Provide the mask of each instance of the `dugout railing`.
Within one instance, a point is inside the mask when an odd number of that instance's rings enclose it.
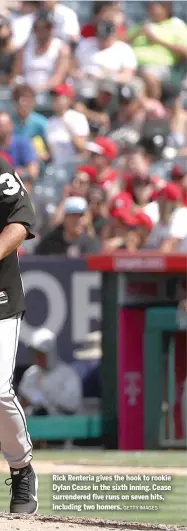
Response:
[[[180,288],[185,286],[187,266],[187,257],[181,254],[167,256],[153,252],[149,254],[143,251],[135,254],[131,254],[122,251],[112,255],[89,256],[88,261],[89,270],[102,271],[102,330],[103,334],[102,345],[103,349],[102,366],[102,394],[103,434],[106,447],[113,448],[118,447],[122,450],[156,449],[160,447],[186,447],[184,420],[185,413],[182,409],[182,392],[187,373],[186,346],[186,324],[182,330],[177,319],[177,307],[179,298]]]

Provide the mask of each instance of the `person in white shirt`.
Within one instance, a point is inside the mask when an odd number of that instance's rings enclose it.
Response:
[[[182,206],[181,195],[181,188],[175,183],[170,182],[159,193],[158,201],[160,214],[160,220],[154,227],[150,235],[148,245],[165,253],[179,252],[183,252],[187,250],[187,207]]]
[[[68,45],[63,43],[58,39],[53,37],[53,18],[51,13],[41,11],[38,14],[33,27],[33,33],[25,47],[18,52],[17,58],[13,75],[15,79],[20,76],[23,77],[26,83],[33,88],[36,93],[41,93],[49,91],[55,87],[66,78],[68,72],[70,60],[70,50]]]
[[[86,143],[90,134],[89,125],[87,119],[83,114],[73,109],[72,106],[75,96],[75,92],[73,87],[67,84],[62,84],[53,90],[53,110],[55,114],[48,121],[46,133],[46,141],[49,147],[53,161],[57,167],[61,167],[74,160],[76,160],[76,155],[83,153],[86,147]]]
[[[25,1],[19,2],[19,11],[15,13],[9,13],[9,17],[12,27],[13,43],[16,49],[19,49],[25,45],[31,33],[35,18],[40,7],[40,1],[32,1],[28,0],[30,1]],[[13,2],[13,6],[16,10],[16,2]]]
[[[63,5],[63,2],[59,2],[55,0],[45,0],[39,3],[47,9],[51,11],[53,15],[54,19],[54,36],[67,42],[73,42],[77,43],[79,39],[80,35],[80,29],[78,19],[76,14],[74,10],[67,6]]]
[[[80,71],[82,76],[89,74],[99,79],[108,77],[113,79],[117,83],[122,84],[130,82],[133,77],[136,70],[137,64],[136,58],[134,52],[130,46],[124,42],[118,40],[116,27],[113,22],[100,21],[97,26],[97,37],[86,38],[82,38],[76,49],[75,54],[76,64],[72,74],[74,76],[80,77]]]
[[[19,384],[18,392],[24,409],[27,415],[37,414],[42,411],[49,415],[56,415],[64,413],[76,413],[80,409],[82,402],[82,385],[80,377],[72,366],[64,362],[58,357],[57,348],[57,338],[53,332],[45,328],[39,328],[33,333],[29,343],[29,350],[34,363],[30,368],[25,371]]]
[[[38,0],[34,2],[24,0],[21,4],[20,14],[12,16],[12,26],[14,45],[18,49],[25,45],[30,36],[37,13],[41,8],[51,12],[53,15],[54,21],[53,36],[67,42],[78,42],[80,34],[80,28],[76,13],[70,8],[56,1],[48,1],[46,0],[42,2]]]

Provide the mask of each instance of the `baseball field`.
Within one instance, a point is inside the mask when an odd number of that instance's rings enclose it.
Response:
[[[66,531],[97,531],[101,528],[105,531],[110,529],[137,530],[187,530],[187,453],[180,451],[140,452],[127,452],[84,450],[67,451],[61,450],[37,451],[34,455],[34,465],[39,477],[39,499],[40,505],[37,517],[12,517],[8,516],[9,488],[5,484],[5,480],[9,475],[9,471],[5,462],[0,457],[0,531],[48,531],[55,529]],[[76,502],[81,489],[85,489],[86,494],[91,489],[92,502]],[[146,489],[151,490],[154,483],[156,490],[152,496],[153,502],[142,501],[146,498]],[[163,492],[163,485],[169,486],[167,490]],[[157,510],[150,509],[157,504]],[[127,486],[124,493],[124,481]],[[120,500],[119,504],[116,499]]]

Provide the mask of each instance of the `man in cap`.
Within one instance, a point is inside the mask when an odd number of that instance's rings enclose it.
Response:
[[[66,198],[64,203],[63,214],[63,218],[60,224],[42,239],[36,249],[36,254],[49,255],[58,254],[62,254],[73,257],[91,253],[97,253],[100,247],[99,240],[94,236],[88,235],[88,226],[89,222],[88,211],[88,204],[85,198],[77,196]]]
[[[141,101],[144,91],[144,82],[139,78],[135,78],[131,82],[120,87],[119,96],[119,109],[117,117],[118,126],[124,124],[124,123],[136,127],[139,123],[141,123],[145,116],[144,109],[142,108]]]
[[[160,220],[154,227],[151,233],[148,243],[151,246],[165,253],[182,252],[187,249],[187,208],[182,206],[182,196],[180,187],[175,183],[169,182],[158,194],[158,201],[160,216]]]
[[[148,98],[145,91],[145,85],[142,79],[138,77],[134,77],[132,81],[120,87],[118,101],[117,112],[112,116],[111,128],[112,132],[109,133],[110,138],[116,141],[121,148],[127,150],[135,145],[138,141],[146,120],[147,119],[155,119],[164,115],[164,109],[161,103],[155,100]]]
[[[107,134],[110,130],[112,120],[116,114],[118,107],[118,88],[117,83],[111,79],[104,79],[96,81],[89,73],[87,79],[84,77],[79,90],[79,100],[75,107],[79,112],[83,112],[87,118],[90,126],[91,132],[99,134],[99,131],[102,131],[102,134]]]
[[[36,414],[43,413],[51,415],[66,413],[76,413],[80,408],[82,401],[82,390],[81,381],[79,376],[71,365],[64,362],[58,358],[57,347],[57,338],[53,332],[45,328],[40,328],[33,333],[29,343],[29,350],[33,363],[30,368],[26,370],[19,384],[18,390],[23,406],[28,414]]]
[[[83,153],[85,148],[85,144],[89,136],[89,127],[87,119],[82,112],[79,112],[73,108],[76,96],[74,88],[69,83],[63,83],[52,90],[52,109],[54,114],[48,121],[46,132],[46,140],[49,147],[54,164],[58,167],[62,167],[69,163],[76,161],[76,156]]]
[[[110,230],[108,237],[105,241],[103,246],[104,250],[108,252],[112,252],[118,249],[128,249],[130,252],[136,248],[136,236],[135,232],[136,226],[136,219],[130,209],[123,206],[117,206],[117,203],[111,210],[111,218],[112,218]]]
[[[90,161],[93,166],[96,170],[95,178],[92,179],[92,184],[96,184],[101,187],[104,188],[110,197],[117,193],[118,193],[118,182],[119,174],[117,170],[113,166],[113,162],[117,159],[118,153],[118,148],[116,143],[112,139],[101,136],[97,136],[93,142],[88,142],[86,147],[90,156]]]

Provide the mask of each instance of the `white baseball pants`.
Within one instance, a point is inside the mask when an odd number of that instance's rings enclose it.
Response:
[[[27,465],[32,460],[32,444],[27,429],[25,415],[22,408],[19,403],[12,386],[13,377],[15,366],[21,320],[21,316],[18,315],[11,318],[0,320],[0,438],[1,450],[6,460],[11,468],[20,469]]]

